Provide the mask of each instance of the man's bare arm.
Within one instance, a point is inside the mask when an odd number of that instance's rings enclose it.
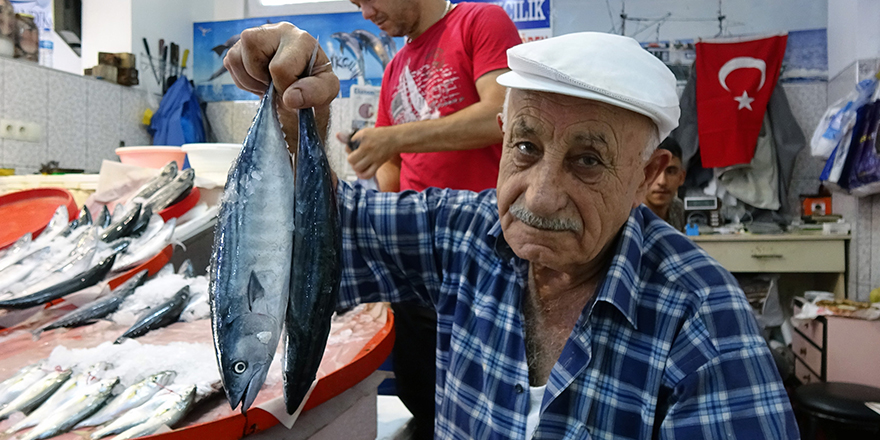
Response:
[[[496,116],[501,110],[504,98],[505,88],[496,82],[496,78],[509,69],[500,69],[489,72],[478,78],[475,84],[480,97],[480,101],[454,113],[438,119],[414,122],[392,126],[362,129],[353,138],[360,141],[360,147],[349,155],[348,160],[360,178],[371,178],[381,165],[400,153],[416,153],[461,150],[481,148],[501,142],[502,135],[496,121]]]

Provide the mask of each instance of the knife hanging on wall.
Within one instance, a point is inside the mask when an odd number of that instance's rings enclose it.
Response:
[[[179,46],[172,42],[170,46],[171,47],[170,64],[171,64],[170,71],[170,75],[166,81],[165,90],[171,87],[177,79],[178,77]]]
[[[148,42],[146,38],[143,38],[143,43],[149,63],[151,69],[155,79],[157,80],[157,83],[161,84],[161,79],[160,79],[153,60]]]

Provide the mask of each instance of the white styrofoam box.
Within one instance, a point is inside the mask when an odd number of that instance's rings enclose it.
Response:
[[[71,192],[78,206],[82,206],[90,195],[95,192],[98,186],[98,174],[60,174],[58,175],[24,175],[0,176],[0,195],[23,190],[35,188],[56,187],[64,188]]]

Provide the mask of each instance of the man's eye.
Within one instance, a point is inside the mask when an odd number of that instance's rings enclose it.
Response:
[[[528,142],[519,142],[514,145],[518,152],[522,154],[529,155],[537,155],[538,153],[537,148],[532,144]]]
[[[578,157],[577,163],[582,166],[592,167],[600,164],[600,162],[596,157],[592,156],[583,156],[579,158]]]

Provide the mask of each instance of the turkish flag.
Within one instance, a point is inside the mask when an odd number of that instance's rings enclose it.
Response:
[[[787,41],[787,35],[754,40],[725,43],[711,42],[696,43],[696,93],[699,145],[702,162],[705,169],[751,163],[767,105],[778,79]]]

